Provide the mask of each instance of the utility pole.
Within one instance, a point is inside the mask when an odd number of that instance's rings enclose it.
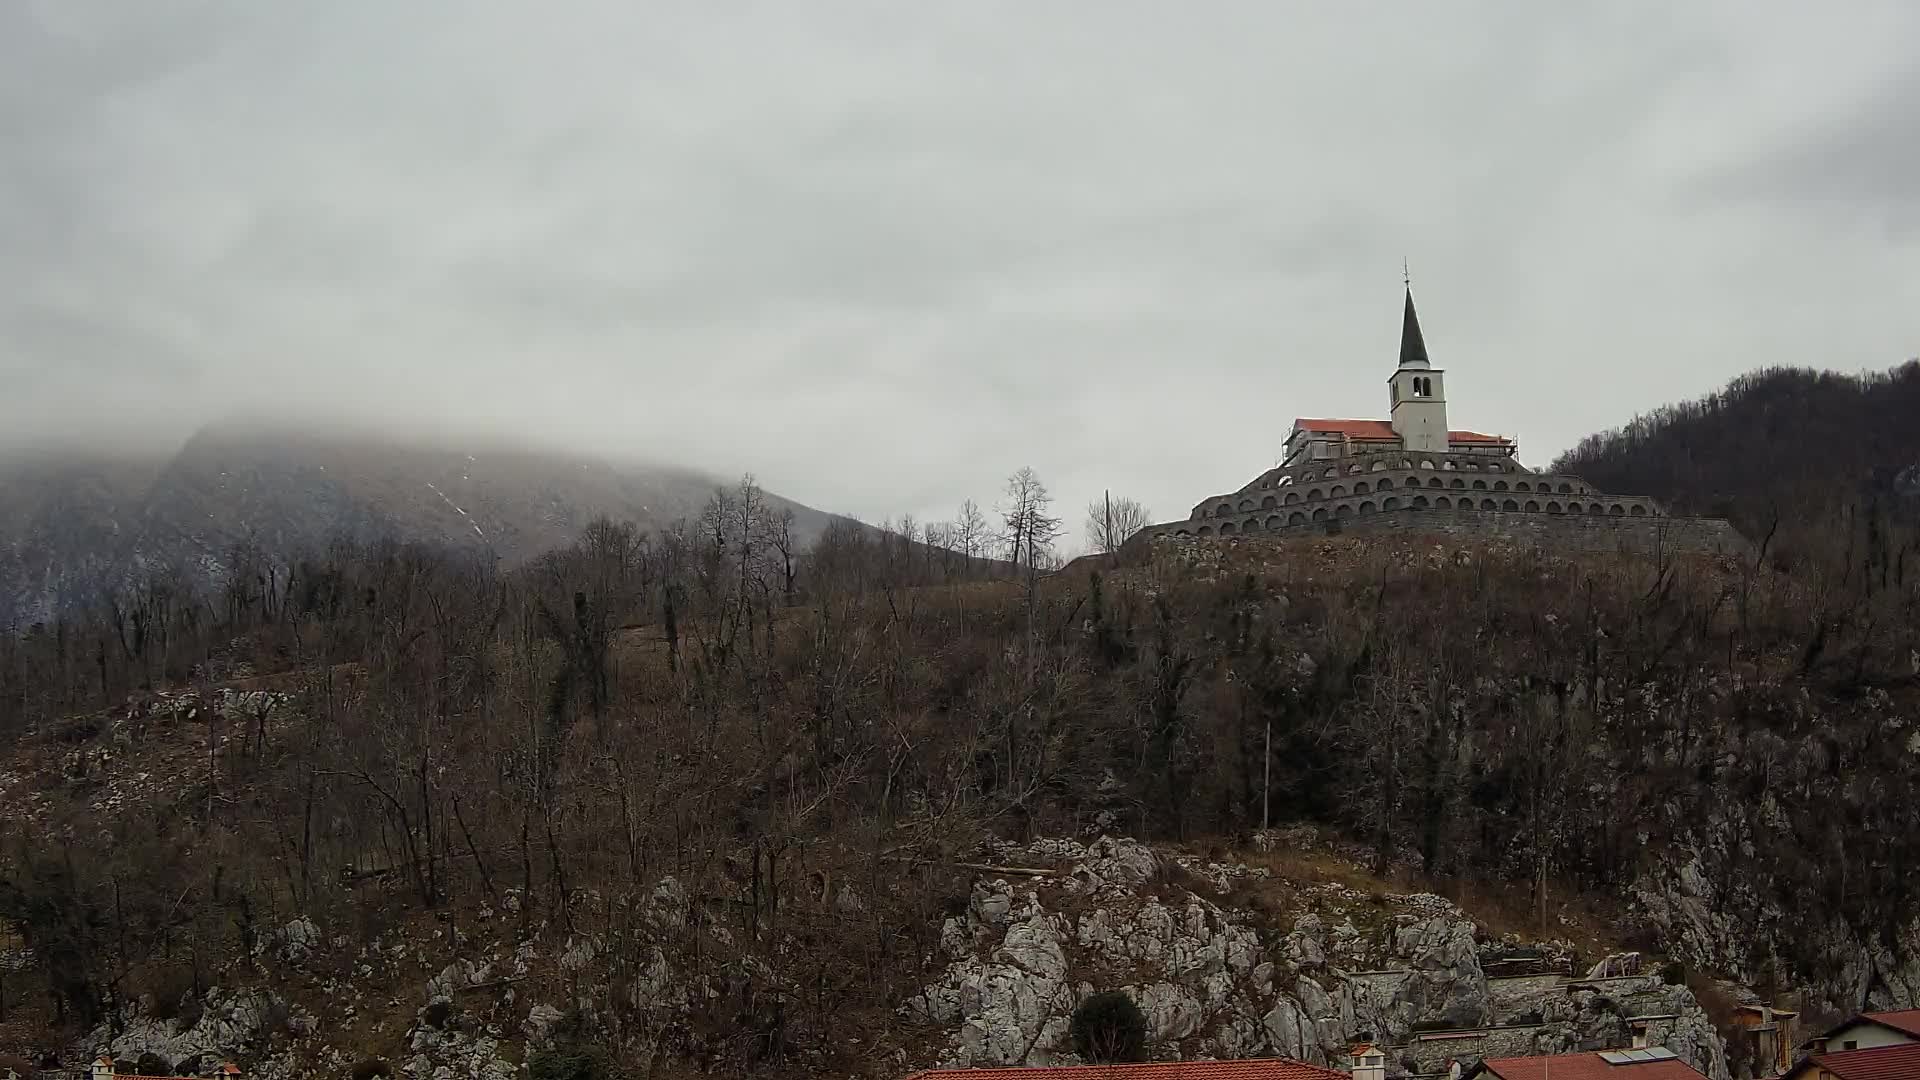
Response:
[[[1265,749],[1263,763],[1262,822],[1261,828],[1264,833],[1269,827],[1270,777],[1271,767],[1271,721],[1270,716],[1265,722]]]

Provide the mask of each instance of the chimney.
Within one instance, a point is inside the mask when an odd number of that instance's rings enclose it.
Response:
[[[1352,1080],[1385,1080],[1386,1072],[1384,1051],[1368,1042],[1361,1042],[1354,1045],[1350,1052],[1350,1071]]]
[[[90,1080],[114,1080],[115,1074],[114,1063],[110,1057],[102,1056],[95,1060],[90,1069]]]
[[[1648,1024],[1642,1022],[1633,1024],[1631,1045],[1632,1049],[1644,1049],[1648,1048],[1650,1040]]]

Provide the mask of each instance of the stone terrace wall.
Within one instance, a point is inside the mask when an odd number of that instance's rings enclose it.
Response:
[[[1608,515],[1561,515],[1452,509],[1399,509],[1357,518],[1337,519],[1255,535],[1288,536],[1348,534],[1428,534],[1460,539],[1494,539],[1564,551],[1643,554],[1672,553],[1744,554],[1751,550],[1747,541],[1725,519],[1688,517],[1620,517]]]

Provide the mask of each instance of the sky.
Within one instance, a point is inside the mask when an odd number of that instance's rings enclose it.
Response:
[[[1528,464],[1543,465],[1583,436],[1768,365],[1884,370],[1920,351],[1920,4],[1685,3],[1150,3],[1131,0],[692,2],[14,0],[0,5],[0,445],[175,445],[203,422],[347,420],[410,431],[480,432],[757,477],[771,491],[865,519],[950,517],[962,498],[992,505],[1010,471],[1032,465],[1071,525],[1105,489],[1142,500],[1164,521],[1272,466],[1293,417],[1382,417],[1398,343],[1405,259],[1432,357],[1446,371],[1452,426],[1517,436]]]

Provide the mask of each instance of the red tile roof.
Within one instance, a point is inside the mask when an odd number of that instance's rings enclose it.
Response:
[[[1294,427],[1316,433],[1344,435],[1348,439],[1362,441],[1397,441],[1398,436],[1393,429],[1390,421],[1373,419],[1335,419],[1297,418]],[[1449,441],[1455,443],[1507,444],[1511,441],[1503,437],[1462,430],[1450,430]]]
[[[1920,1038],[1920,1009],[1908,1009],[1904,1010],[1864,1013],[1863,1018]]]
[[[1814,1054],[1808,1061],[1819,1068],[1844,1080],[1920,1080],[1920,1043],[1905,1043],[1868,1049]],[[1796,1068],[1795,1074],[1803,1073],[1804,1068]]]
[[[1254,1059],[1221,1061],[1190,1061],[1130,1064],[976,1069],[935,1069],[914,1074],[908,1080],[1351,1080],[1347,1073],[1290,1059]]]
[[[1388,421],[1378,420],[1330,419],[1298,418],[1295,423],[1296,428],[1302,428],[1317,433],[1340,434],[1352,439],[1376,439],[1397,440],[1398,436]]]
[[[1572,1054],[1529,1057],[1490,1058],[1483,1061],[1482,1068],[1503,1080],[1704,1080],[1703,1075],[1678,1058],[1650,1061],[1613,1064],[1603,1059],[1598,1051]]]

